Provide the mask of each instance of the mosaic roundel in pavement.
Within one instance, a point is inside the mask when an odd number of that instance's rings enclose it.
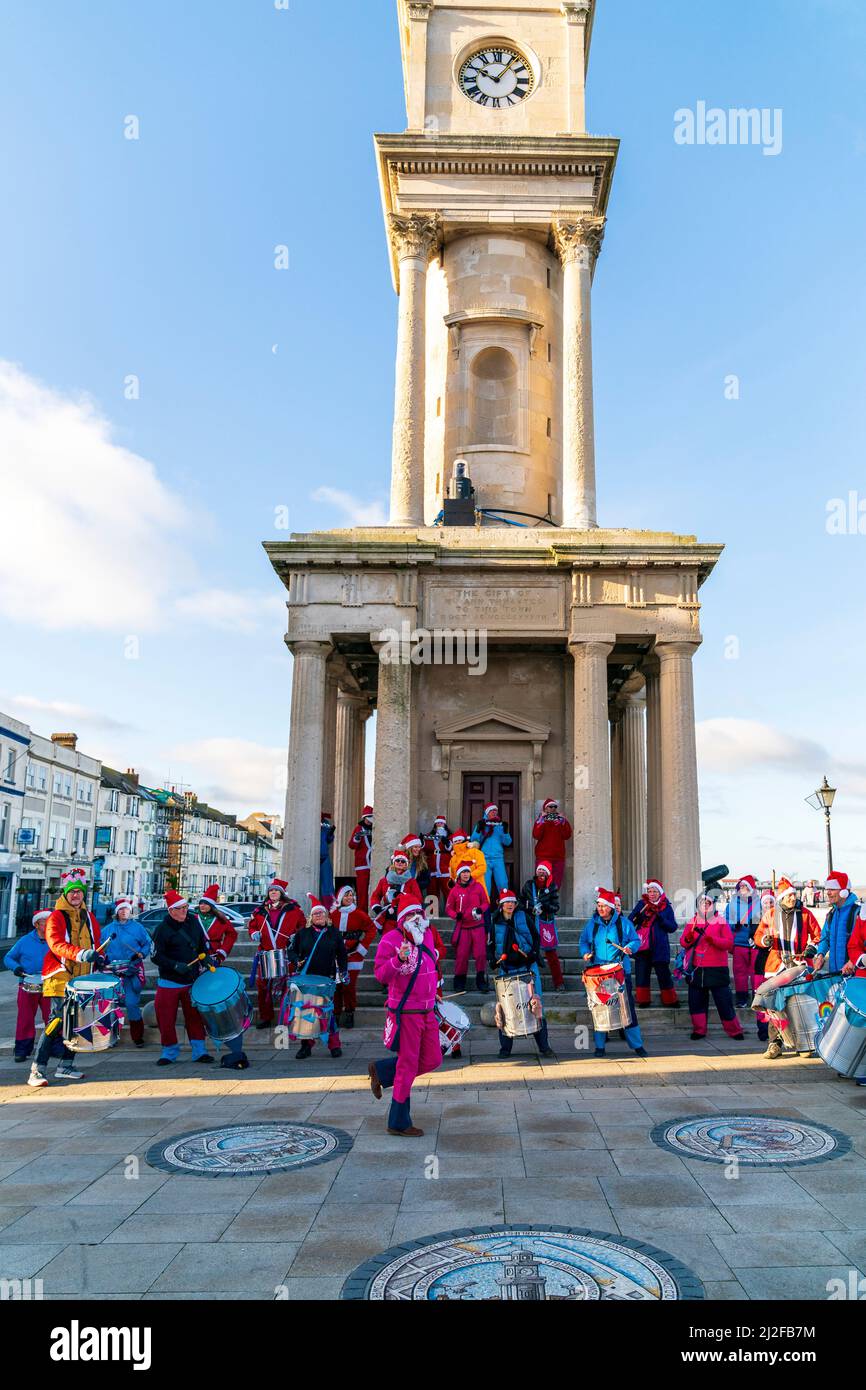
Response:
[[[820,1124],[778,1116],[757,1114],[733,1115],[716,1114],[669,1120],[653,1128],[651,1138],[656,1145],[681,1157],[710,1162],[727,1163],[733,1156],[742,1165],[751,1167],[798,1166],[822,1162],[844,1155],[851,1148],[851,1140],[843,1134]]]
[[[357,1268],[342,1289],[343,1300],[392,1301],[668,1301],[704,1299],[703,1287],[693,1274],[672,1257],[645,1243],[594,1231],[542,1225],[485,1227],[454,1231],[397,1246]]]
[[[173,1173],[212,1177],[262,1176],[329,1161],[351,1149],[352,1137],[343,1131],[326,1125],[283,1122],[264,1122],[228,1126],[185,1133],[168,1141],[162,1140],[147,1152],[148,1165]]]

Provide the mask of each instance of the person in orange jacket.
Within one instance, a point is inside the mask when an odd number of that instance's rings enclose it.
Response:
[[[450,872],[452,884],[456,882],[460,866],[465,863],[469,865],[473,880],[481,884],[487,897],[487,859],[477,844],[470,842],[464,830],[457,828],[452,837],[452,850],[450,862]]]
[[[43,996],[50,1001],[50,1015],[27,1082],[30,1087],[39,1088],[48,1086],[47,1065],[62,1027],[64,999],[68,980],[96,973],[104,968],[104,959],[100,953],[101,933],[97,918],[86,907],[86,869],[71,868],[61,874],[61,894],[46,924],[45,935],[48,949],[43,966]],[[75,1053],[64,1045],[61,1058],[55,1073],[57,1079],[80,1080],[85,1076],[75,1065]]]

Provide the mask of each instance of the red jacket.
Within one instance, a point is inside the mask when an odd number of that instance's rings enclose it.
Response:
[[[367,913],[356,906],[350,909],[337,908],[330,914],[333,925],[341,932],[348,955],[350,972],[359,972],[362,968],[370,947],[376,936],[376,925]]]
[[[695,969],[714,968],[728,968],[729,955],[733,950],[733,932],[724,919],[716,913],[708,919],[695,915],[684,929],[680,944],[685,948],[694,948],[691,958],[691,963]]]
[[[423,902],[421,892],[417,880],[410,879],[398,889],[388,883],[387,876],[383,876],[377,884],[370,898],[370,906],[371,914],[376,917],[377,921],[381,911],[391,904],[395,896],[415,896],[419,903]]]
[[[548,820],[541,816],[535,822],[532,832],[535,842],[535,852],[536,862],[563,861],[566,857],[566,844],[572,837],[572,826],[564,817],[560,816],[553,820]]]
[[[484,915],[489,903],[485,890],[477,881],[471,880],[465,888],[458,884],[450,891],[446,905],[446,912],[458,925],[458,929],[462,926],[469,930],[484,926]],[[474,911],[480,913],[478,917],[473,916]]]
[[[62,910],[54,909],[46,924],[46,944],[48,948],[43,965],[43,978],[47,980],[54,976],[61,975],[66,978],[80,974],[90,974],[93,970],[93,964],[84,964],[76,968],[80,950],[89,948],[90,943],[77,947],[71,944],[67,922]],[[92,948],[98,948],[101,940],[100,926],[94,915],[89,910],[86,914],[92,941]]]
[[[772,975],[781,969],[792,958],[803,958],[809,944],[816,944],[820,941],[821,930],[818,921],[806,907],[795,909],[795,913],[800,915],[799,927],[795,932],[795,940],[783,942],[781,938],[782,924],[781,912],[774,907],[768,909],[762,918],[755,935],[756,946],[769,949],[765,970],[767,975]]]
[[[863,906],[856,922],[849,941],[848,950],[849,961],[856,967],[855,973],[857,978],[866,978],[866,915],[866,905]]]
[[[203,920],[200,914],[196,915],[209,944],[210,951],[225,961],[232,951],[237,940],[237,930],[230,922],[218,916],[214,910],[212,922]]]
[[[354,852],[354,866],[356,871],[365,869],[369,870],[371,866],[372,840],[372,828],[363,826],[360,822],[353,832],[348,843],[348,848]]]
[[[432,877],[450,878],[450,871],[451,851],[452,847],[450,838],[438,839],[432,836],[425,839],[423,850]]]
[[[292,900],[275,909],[262,907],[251,918],[248,927],[249,934],[252,940],[258,942],[260,951],[268,951],[287,948],[289,942],[294,933],[306,924],[305,916],[299,905]]]

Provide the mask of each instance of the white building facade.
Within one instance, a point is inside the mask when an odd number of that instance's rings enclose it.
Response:
[[[27,725],[0,712],[0,940],[15,935],[16,906],[21,866],[21,851],[20,834],[24,809],[26,772],[31,733]]]
[[[63,869],[73,862],[86,868],[92,880],[94,865],[95,833],[102,762],[79,751],[76,735],[60,733],[47,738],[31,733],[26,766],[21,824],[20,867],[16,915],[19,930],[26,928],[33,911],[46,906],[53,907],[60,890],[60,877]]]

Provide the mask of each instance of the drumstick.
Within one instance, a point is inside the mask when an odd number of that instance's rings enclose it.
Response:
[[[186,968],[190,968],[194,965],[203,961],[207,958],[206,953],[202,953],[188,963]],[[209,965],[207,968],[211,973],[215,973],[216,969],[213,965]]]

